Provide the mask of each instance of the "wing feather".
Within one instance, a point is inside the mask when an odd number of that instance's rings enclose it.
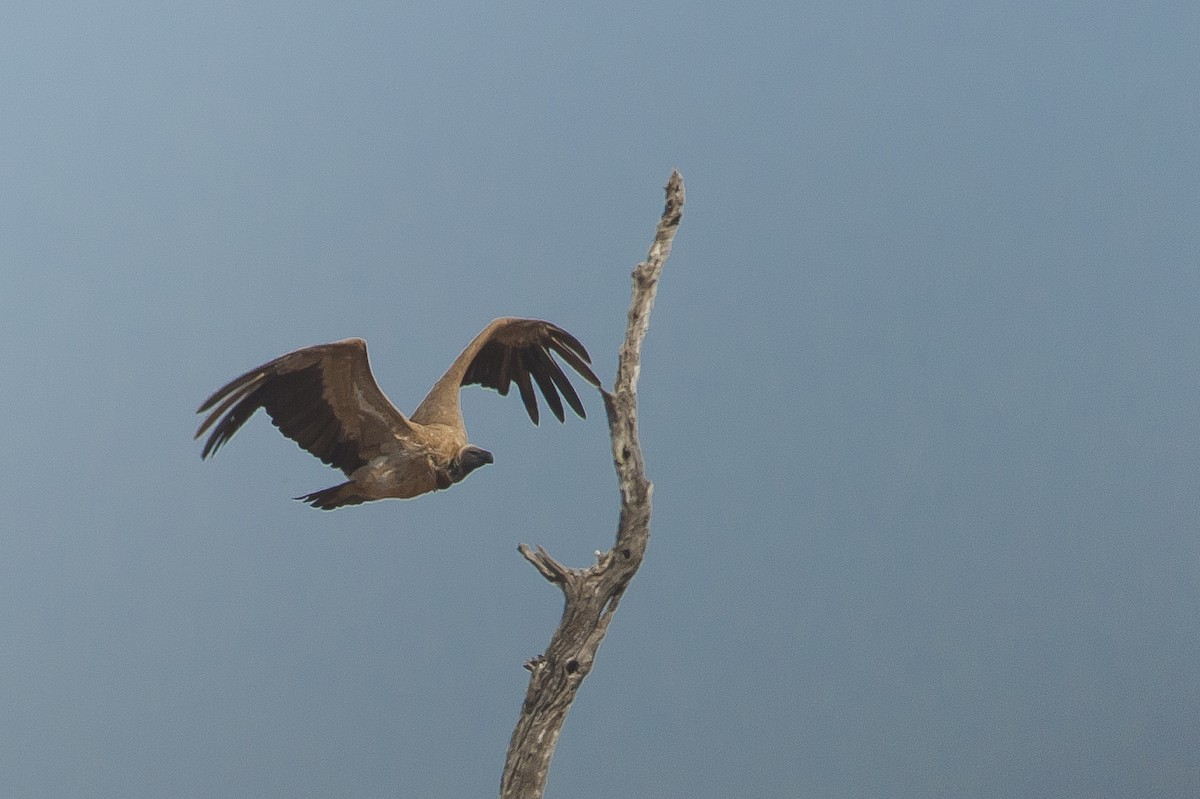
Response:
[[[590,367],[591,359],[585,347],[570,333],[548,322],[534,319],[502,318],[493,321],[473,339],[434,386],[412,416],[413,422],[424,424],[440,423],[463,429],[459,392],[464,385],[480,385],[506,396],[512,383],[516,383],[528,414],[535,425],[540,419],[534,382],[557,419],[564,420],[563,398],[577,415],[586,419],[584,407],[569,379],[554,359],[555,354],[594,387],[601,383]]]
[[[502,396],[507,396],[514,374],[518,371],[514,366],[514,354],[513,350],[494,345],[490,345],[484,349],[488,351],[484,359],[477,359],[479,364],[479,379],[495,386]]]
[[[587,418],[581,401],[574,387],[559,365],[549,356],[545,356],[548,364],[546,372],[557,387],[562,396],[567,402],[575,413],[582,418]],[[564,418],[560,411],[559,415],[560,421]]]
[[[567,336],[574,346],[571,346],[556,340],[550,343],[549,347],[577,372],[593,385],[599,387],[600,381],[590,368],[590,358],[585,348],[571,337]]]
[[[524,352],[518,352],[515,360],[517,367],[514,373],[515,380],[518,386],[521,398],[533,423],[537,425],[539,421],[539,412],[537,399],[532,386],[528,367],[524,362]]]
[[[412,432],[407,419],[385,396],[371,373],[365,343],[360,338],[304,348],[280,357],[242,375],[212,394],[196,412],[210,412],[196,432],[197,439],[212,428],[201,454],[205,459],[222,447],[260,407],[265,410],[278,430],[324,462],[349,474],[380,453],[382,446]]]
[[[557,383],[552,376],[555,371],[561,375],[561,370],[545,351],[536,351],[532,357],[537,363],[537,367],[529,370],[551,410],[560,422],[565,422],[563,405],[558,392]],[[573,393],[573,387],[567,382],[568,389]]]

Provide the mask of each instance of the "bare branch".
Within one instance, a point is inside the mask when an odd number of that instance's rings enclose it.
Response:
[[[544,654],[525,663],[531,675],[521,713],[511,739],[501,785],[500,799],[542,799],[555,746],[576,691],[590,670],[621,597],[640,566],[648,543],[653,488],[645,474],[637,424],[637,385],[640,372],[641,349],[647,330],[660,276],[682,217],[685,195],[682,176],[674,170],[666,186],[666,204],[646,260],[635,268],[625,339],[619,353],[617,377],[612,393],[601,390],[607,415],[621,501],[616,541],[612,549],[598,555],[596,564],[586,569],[570,569],[553,558],[540,545],[535,551],[523,543],[518,550],[547,580],[560,586],[566,598],[562,618]]]
[[[522,543],[518,545],[519,552],[550,582],[561,585],[565,584],[570,575],[571,570],[552,557],[541,545],[537,547],[536,552],[532,551],[528,545]]]

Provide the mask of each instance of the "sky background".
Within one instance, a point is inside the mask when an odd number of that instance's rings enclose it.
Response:
[[[497,459],[448,493],[321,514],[289,498],[342,480],[256,417],[214,461],[200,462],[193,409],[228,378],[295,347],[358,335],[368,340],[379,384],[409,412],[458,351],[494,316],[527,314],[557,321],[585,342],[610,386],[629,299],[629,273],[649,246],[671,168],[683,172],[689,199],[643,349],[640,430],[656,501],[649,552],[567,720],[550,775],[548,797],[1194,797],[1200,795],[1200,268],[1200,6],[1195,3],[477,3],[153,3],[9,3],[0,13],[0,711],[0,797],[458,797],[494,795],[527,680],[521,663],[544,649],[561,611],[560,594],[517,555],[517,543],[542,544],[565,563],[587,566],[616,532],[617,493],[599,397],[584,395],[590,418],[531,427],[518,400],[471,388],[463,396],[472,439]]]

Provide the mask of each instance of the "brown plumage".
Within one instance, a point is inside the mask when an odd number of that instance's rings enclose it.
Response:
[[[241,375],[211,395],[196,413],[210,412],[195,434],[196,439],[213,428],[202,450],[202,459],[214,454],[261,407],[280,431],[323,462],[342,470],[350,479],[345,483],[296,498],[324,510],[385,498],[408,498],[451,486],[480,466],[494,462],[491,453],[469,444],[459,401],[460,387],[478,384],[506,395],[514,382],[532,421],[538,424],[539,412],[534,383],[559,421],[564,421],[563,399],[580,418],[586,417],[582,401],[552,354],[556,354],[592,385],[600,386],[584,346],[568,332],[546,321],[503,317],[492,322],[472,340],[408,418],[383,395],[370,369],[364,340],[355,338],[296,350]]]

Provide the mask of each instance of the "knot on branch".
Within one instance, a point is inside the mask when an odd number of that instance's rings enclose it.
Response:
[[[633,270],[632,276],[637,285],[638,289],[644,291],[648,290],[658,282],[659,272],[653,265],[647,262],[637,264],[639,265]]]

